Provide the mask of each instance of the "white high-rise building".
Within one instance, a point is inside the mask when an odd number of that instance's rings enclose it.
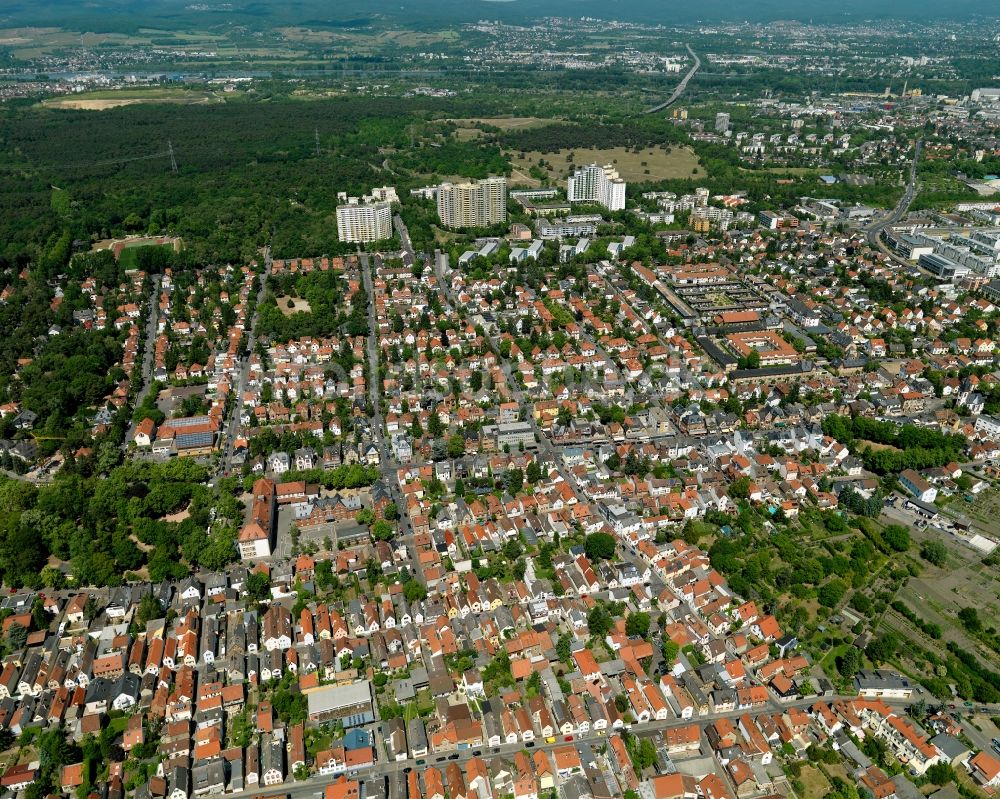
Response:
[[[715,121],[715,131],[718,133],[724,134],[729,131],[730,119],[730,114],[726,112],[720,112],[716,114]]]
[[[612,165],[599,166],[595,163],[588,166],[580,167],[568,179],[567,192],[568,200],[572,203],[595,203],[614,211],[625,209],[626,184]]]
[[[343,242],[368,243],[390,239],[392,235],[392,214],[390,202],[361,203],[354,202],[338,206],[336,213],[339,240]]]
[[[507,216],[507,182],[505,177],[491,177],[477,181],[458,184],[444,183],[438,187],[437,196],[438,213],[441,223],[447,228],[487,227],[506,222]]]

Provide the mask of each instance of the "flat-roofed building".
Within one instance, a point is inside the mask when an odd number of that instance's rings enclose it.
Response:
[[[390,202],[363,203],[359,202],[339,205],[336,212],[339,240],[343,242],[360,243],[367,243],[386,240],[392,237],[392,214]]]
[[[318,723],[339,720],[345,728],[363,725],[375,720],[372,698],[371,684],[369,680],[341,686],[327,686],[308,692],[307,696],[308,710],[310,720]]]
[[[497,447],[501,449],[506,445],[512,450],[522,446],[526,448],[536,446],[535,435],[532,425],[524,422],[514,422],[510,423],[497,425]]]
[[[861,669],[855,677],[854,682],[859,695],[866,698],[880,698],[907,699],[913,694],[914,688],[909,681],[897,672],[883,669],[869,670]]]
[[[969,268],[937,253],[924,253],[918,259],[918,265],[943,281],[950,281],[964,277],[969,273]]]
[[[614,211],[623,210],[625,206],[626,183],[611,164],[601,166],[594,163],[577,168],[567,181],[567,198],[572,203],[595,203]]]

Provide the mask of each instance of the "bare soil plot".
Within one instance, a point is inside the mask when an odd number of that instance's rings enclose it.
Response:
[[[307,300],[300,298],[292,298],[287,296],[283,296],[276,299],[279,310],[287,317],[295,313],[308,313],[312,311],[310,305]]]
[[[137,547],[137,548],[146,553],[148,553],[154,550],[155,546],[150,544],[146,544],[137,538],[134,533],[128,536],[129,540],[131,540]]]
[[[112,92],[106,92],[99,96],[77,95],[45,99],[39,104],[49,108],[100,111],[121,107],[143,104],[206,104],[222,101],[220,97],[210,93],[162,93],[154,91],[140,94],[123,93],[117,96]]]
[[[456,133],[459,140],[469,140],[482,137],[485,133],[476,126],[481,124],[497,128],[503,131],[517,130],[543,126],[559,121],[554,119],[544,119],[533,117],[499,117],[492,118],[450,119],[449,121],[459,126]]]
[[[541,160],[546,164],[541,167],[554,181],[568,177],[574,167],[591,163],[612,164],[626,181],[636,182],[705,177],[705,173],[694,151],[687,147],[674,146],[669,148],[658,147],[642,148],[638,152],[624,147],[603,149],[589,148],[564,149],[554,153],[526,152],[522,158],[521,153],[513,151],[506,153],[514,168],[526,174],[533,167],[538,167]]]
[[[164,521],[176,523],[179,523],[190,517],[190,504],[181,510],[171,514],[169,514],[164,517]]]
[[[94,110],[99,111],[143,103],[144,100],[137,98],[103,99],[79,99],[70,97],[45,100],[42,104],[48,107],[75,110]]]

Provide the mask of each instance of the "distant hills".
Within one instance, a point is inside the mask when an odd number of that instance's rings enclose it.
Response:
[[[701,0],[696,4],[682,0],[349,0],[231,0],[94,0],[81,4],[79,0],[9,1],[0,3],[0,28],[43,25],[78,30],[130,32],[143,27],[185,29],[240,25],[255,29],[286,25],[306,25],[313,28],[362,26],[374,22],[420,27],[488,19],[522,23],[544,16],[584,16],[668,24],[693,24],[698,22],[794,20],[819,23],[851,22],[892,18],[919,21],[968,18],[976,15],[1000,18],[1000,5],[993,0],[952,0],[946,4],[936,0],[841,0],[835,4],[811,0],[752,0],[740,4],[727,0]]]

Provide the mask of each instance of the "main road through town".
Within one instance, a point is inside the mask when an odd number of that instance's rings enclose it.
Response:
[[[909,178],[903,194],[895,208],[879,219],[875,221],[863,230],[871,247],[880,249],[896,259],[895,255],[888,250],[881,238],[881,232],[887,227],[899,221],[906,214],[916,195],[917,187],[917,171],[923,143],[919,138],[915,144],[914,156],[910,168]]]
[[[606,735],[591,732],[586,734],[567,736],[560,735],[550,744],[544,739],[537,739],[530,746],[527,742],[506,743],[497,747],[483,746],[438,753],[430,753],[423,757],[376,763],[374,767],[348,772],[350,779],[373,780],[392,776],[401,772],[408,773],[414,769],[421,771],[432,765],[442,769],[452,761],[464,767],[465,762],[477,755],[487,759],[497,756],[510,758],[519,751],[552,750],[562,746],[585,742],[592,745],[600,745],[607,740]],[[287,796],[293,799],[306,799],[322,795],[324,787],[334,781],[336,775],[323,775],[315,774],[304,780],[266,788],[257,788],[227,795],[238,799],[245,796],[265,798]],[[717,719],[724,718],[736,719],[750,710],[734,710],[709,714],[689,719],[673,719],[631,724],[631,733],[640,735],[659,732],[696,723],[703,728]],[[778,713],[793,707],[808,708],[817,701],[831,702],[837,699],[849,700],[857,698],[854,694],[834,697],[802,699],[784,703],[770,700],[767,707],[755,710],[751,715],[763,712]],[[886,703],[895,709],[902,711],[909,701],[886,699]],[[572,737],[572,744],[566,740]]]
[[[378,345],[377,315],[375,303],[373,274],[371,260],[375,260],[377,266],[381,264],[381,256],[361,252],[359,256],[363,283],[368,300],[368,334],[366,344],[368,363],[368,383],[369,399],[372,410],[372,425],[379,452],[379,458],[382,480],[397,508],[399,522],[398,537],[406,544],[411,572],[419,581],[424,582],[423,572],[416,551],[412,526],[406,509],[407,504],[400,490],[396,472],[397,464],[386,436],[382,407],[382,395],[380,383],[380,353]],[[408,246],[409,239],[405,226],[400,218],[396,217],[396,224],[402,238]]]

